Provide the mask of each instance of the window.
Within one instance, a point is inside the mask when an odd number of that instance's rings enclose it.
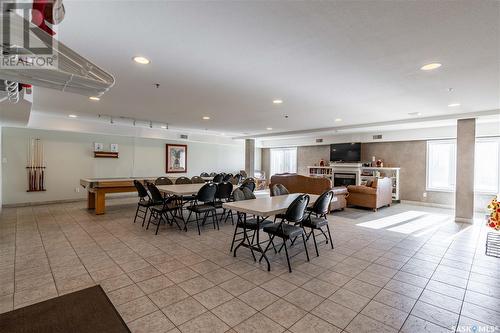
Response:
[[[456,140],[444,140],[442,141],[428,141],[427,144],[427,185],[426,183],[427,190],[444,191],[455,191],[456,169]]]
[[[271,175],[279,173],[297,173],[297,148],[295,147],[293,148],[278,148],[270,150],[270,171]]]
[[[475,192],[478,192],[492,194],[497,194],[499,191],[499,175],[500,147],[500,138],[485,138],[483,139],[477,139],[475,147],[475,173],[474,188]]]

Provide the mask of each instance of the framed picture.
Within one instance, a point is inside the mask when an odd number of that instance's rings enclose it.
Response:
[[[119,150],[118,144],[110,144],[110,151],[113,152],[118,152]]]
[[[187,173],[187,145],[175,144],[166,144],[166,173]]]

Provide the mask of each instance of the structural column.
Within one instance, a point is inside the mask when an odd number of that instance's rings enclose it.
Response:
[[[475,135],[476,121],[473,117],[472,119],[459,119],[457,122],[457,141],[456,164],[456,181],[455,204],[455,221],[458,222],[473,223],[474,205],[474,164],[475,142]]]
[[[255,167],[255,139],[245,139],[245,170],[249,178],[250,177],[254,177]]]

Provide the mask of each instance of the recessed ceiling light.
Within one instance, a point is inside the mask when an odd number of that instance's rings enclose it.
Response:
[[[420,116],[423,114],[420,112],[410,112],[412,113],[408,113],[408,115],[413,116]]]
[[[343,120],[341,118],[337,118],[336,117],[335,122],[340,122]]]
[[[95,101],[99,101],[100,99],[100,98],[95,96],[91,96],[90,98],[89,96],[89,99]]]
[[[265,128],[268,130],[272,130],[274,128],[269,127]]]
[[[282,104],[283,102],[283,100],[279,99],[275,99],[274,101],[273,99],[273,104]]]
[[[460,103],[452,103],[447,105],[449,106],[447,107],[457,107],[461,105]]]
[[[442,64],[438,63],[429,63],[431,64],[427,64],[421,67],[420,69],[426,71],[433,70],[438,68],[442,66]]]
[[[79,116],[72,114],[68,115],[69,118],[76,118]]]
[[[202,119],[205,120],[210,120],[210,117],[208,116],[203,116]]]
[[[140,56],[136,56],[132,59],[137,63],[142,64],[146,65],[144,64],[149,64],[150,62],[150,60],[144,57]]]
[[[168,126],[164,125],[159,126],[163,129],[167,129],[167,127]]]

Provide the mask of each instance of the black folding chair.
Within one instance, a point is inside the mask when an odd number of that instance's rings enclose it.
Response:
[[[134,180],[134,185],[138,193],[139,199],[134,219],[135,224],[138,217],[142,219],[142,225],[143,227],[149,210],[155,203],[152,200],[148,192],[142,183],[138,180]]]
[[[172,180],[166,177],[158,177],[155,181],[155,185],[173,185],[173,184]]]
[[[172,225],[173,221],[181,231],[182,230],[174,216],[174,212],[180,208],[176,203],[178,201],[172,196],[164,198],[161,193],[155,185],[149,182],[147,185],[152,197],[154,202],[158,203],[150,208],[151,212],[147,225],[146,230],[148,230],[149,226],[153,219],[157,222],[152,224],[156,226],[155,236],[158,234],[159,227],[162,221],[171,225]]]
[[[309,260],[309,256],[306,241],[306,235],[303,228],[300,225],[304,218],[305,214],[305,210],[309,203],[310,197],[306,194],[302,194],[297,197],[290,205],[287,210],[283,219],[278,223],[274,223],[267,225],[262,230],[270,235],[270,240],[264,251],[264,253],[259,260],[262,260],[270,245],[274,245],[273,241],[275,237],[281,238],[284,241],[278,251],[279,253],[284,246],[289,272],[292,272],[288,250],[286,243],[288,240],[292,241],[301,235],[303,242],[308,262]],[[285,223],[286,221],[290,223]]]
[[[327,217],[329,210],[329,206],[331,201],[333,197],[333,193],[331,190],[323,193],[320,196],[316,201],[313,206],[309,211],[309,213],[305,219],[303,220],[301,224],[304,229],[309,227],[310,231],[307,235],[306,231],[307,238],[305,239],[308,240],[312,235],[314,243],[317,256],[319,256],[318,246],[316,240],[315,230],[319,230],[324,237],[326,244],[330,243],[332,249],[334,248]],[[328,236],[328,238],[323,229],[326,225]]]
[[[198,230],[198,234],[201,235],[200,228],[199,218],[203,213],[203,219],[201,224],[204,225],[209,215],[211,215],[214,229],[216,228],[219,229],[218,221],[216,215],[216,209],[214,205],[216,190],[217,192],[217,186],[213,183],[208,183],[203,185],[198,192],[192,205],[191,205],[186,208],[190,211],[187,220],[185,221],[184,230],[187,231],[187,224],[194,221],[190,221],[191,213],[195,213],[195,219],[197,226]]]

